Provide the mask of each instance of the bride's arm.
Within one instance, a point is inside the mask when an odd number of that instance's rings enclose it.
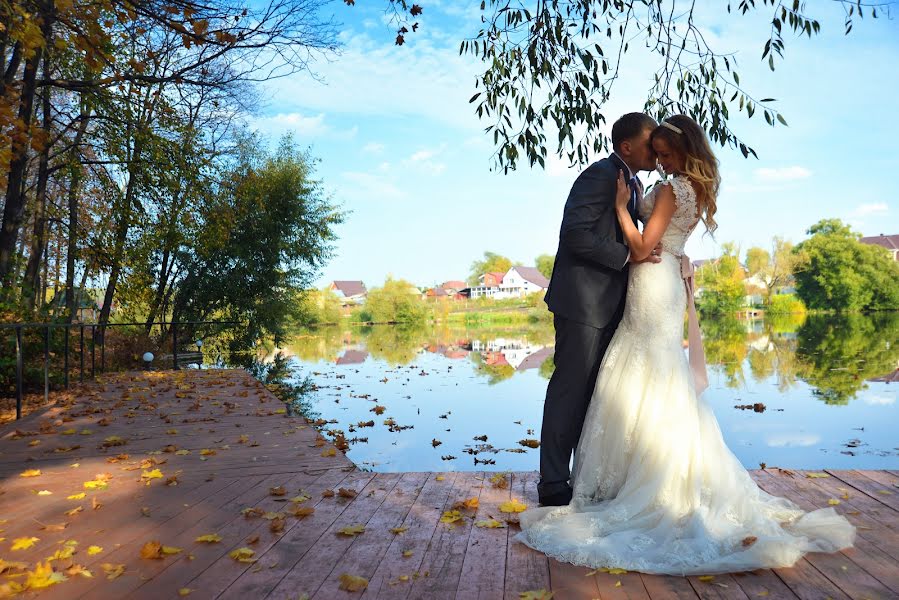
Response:
[[[634,224],[628,211],[627,206],[630,200],[630,189],[625,182],[623,173],[619,172],[617,185],[616,206],[616,213],[626,242],[630,250],[631,256],[631,263],[641,261],[649,257],[651,252],[659,243],[670,222],[676,207],[674,193],[671,185],[662,185],[655,195],[654,209],[644,227],[642,234]]]

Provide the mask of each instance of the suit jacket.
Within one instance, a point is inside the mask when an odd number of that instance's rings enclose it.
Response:
[[[598,328],[606,328],[625,296],[628,274],[627,261],[629,252],[616,216],[615,205],[618,171],[623,171],[626,179],[629,169],[616,154],[592,164],[579,175],[572,187],[565,205],[560,231],[559,242],[549,287],[545,297],[549,310],[558,316]],[[631,206],[631,215],[636,224],[636,210]]]

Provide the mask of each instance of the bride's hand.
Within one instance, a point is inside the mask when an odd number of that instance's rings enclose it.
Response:
[[[623,171],[619,170],[617,181],[616,204],[616,208],[622,208],[626,210],[631,198],[631,191],[624,177]]]

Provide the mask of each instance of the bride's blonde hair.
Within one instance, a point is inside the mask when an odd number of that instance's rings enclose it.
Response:
[[[719,162],[711,148],[707,137],[701,127],[691,117],[684,115],[675,115],[665,119],[651,134],[651,140],[663,138],[673,150],[685,157],[684,173],[698,187],[697,196],[699,214],[709,233],[713,233],[718,228],[714,218],[717,208],[716,200],[720,185]]]

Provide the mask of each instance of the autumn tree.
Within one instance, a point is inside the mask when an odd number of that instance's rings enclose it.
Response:
[[[470,272],[467,282],[471,285],[477,285],[480,277],[486,273],[496,272],[497,273],[506,273],[513,265],[512,260],[504,256],[489,251],[485,251],[482,259],[473,261],[470,267]]]

